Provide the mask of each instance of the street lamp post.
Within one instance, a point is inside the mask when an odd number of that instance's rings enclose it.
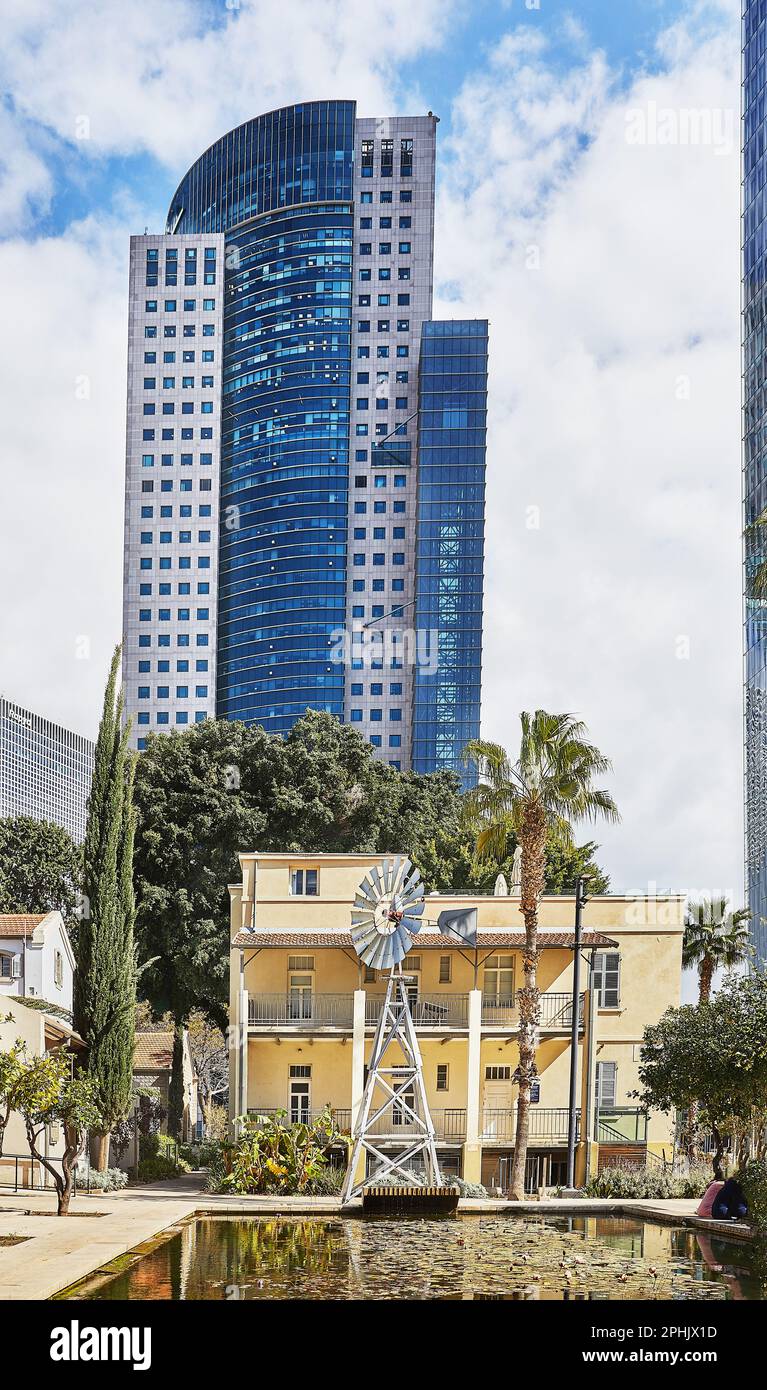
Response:
[[[577,1096],[580,975],[580,969],[582,934],[582,908],[588,900],[585,894],[585,878],[579,877],[576,882],[573,969],[571,1040],[569,1091],[567,1182],[568,1189],[573,1190],[575,1186],[575,1155],[578,1113]]]

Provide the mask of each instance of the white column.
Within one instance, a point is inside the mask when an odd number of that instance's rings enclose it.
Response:
[[[463,1175],[466,1181],[479,1183],[481,1179],[480,1105],[481,1085],[481,1032],[482,994],[480,990],[474,989],[468,993],[468,1031],[466,1141],[464,1147]]]
[[[353,1029],[351,1095],[351,1134],[354,1136],[364,1091],[365,1039],[365,1019],[366,991],[358,989],[353,994]],[[354,1183],[361,1181],[364,1176],[365,1158],[364,1150],[360,1156],[358,1170],[354,1175]]]

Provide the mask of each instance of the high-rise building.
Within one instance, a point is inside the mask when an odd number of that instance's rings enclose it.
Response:
[[[356,727],[396,768],[460,767],[461,742],[479,732],[484,504],[487,323],[431,321],[436,117],[357,118],[354,101],[294,105],[250,120],[213,144],[185,174],[170,204],[166,234],[132,238],[131,257],[124,617],[124,683],[138,747],[147,734],[219,716],[285,734],[308,707],[327,711]]]
[[[765,108],[767,81],[767,0],[743,0],[743,158],[742,225],[743,247],[742,284],[743,337],[743,484],[745,547],[744,583],[745,779],[746,879],[752,938],[762,969],[767,962],[767,525],[759,521],[767,507],[767,274],[767,118]]]
[[[93,770],[95,745],[91,740],[70,731],[0,696],[0,817],[23,816],[56,823],[66,829],[77,843],[85,839],[87,799],[89,795]]]

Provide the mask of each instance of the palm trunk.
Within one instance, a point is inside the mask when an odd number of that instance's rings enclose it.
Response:
[[[699,978],[699,1003],[704,1003],[708,1002],[710,998],[713,973],[713,959],[709,956],[704,956],[701,962]]]
[[[105,1172],[108,1166],[110,1137],[109,1132],[101,1131],[94,1131],[91,1136],[90,1148],[91,1156],[91,1167],[97,1172]]]
[[[532,1083],[537,1075],[536,1056],[540,1018],[540,994],[537,984],[538,947],[537,942],[537,911],[545,880],[546,819],[543,809],[536,801],[526,806],[520,837],[522,853],[520,910],[525,918],[525,947],[523,957],[524,986],[516,995],[519,1011],[518,1041],[519,1055],[515,1076],[518,1088],[516,1131],[510,1185],[511,1200],[524,1200],[525,1171],[529,1133],[529,1108]]]

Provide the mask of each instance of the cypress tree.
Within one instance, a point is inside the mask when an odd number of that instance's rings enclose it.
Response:
[[[118,646],[112,659],[97,742],[84,849],[84,881],[86,908],[79,935],[73,1023],[88,1044],[87,1070],[92,1081],[103,1124],[94,1144],[94,1165],[102,1171],[107,1165],[109,1132],[127,1112],[131,1102],[137,972],[134,937],[135,908],[132,879],[135,814],[133,807],[134,758],[127,746],[129,727],[123,728],[123,694],[115,698],[120,655]]]

